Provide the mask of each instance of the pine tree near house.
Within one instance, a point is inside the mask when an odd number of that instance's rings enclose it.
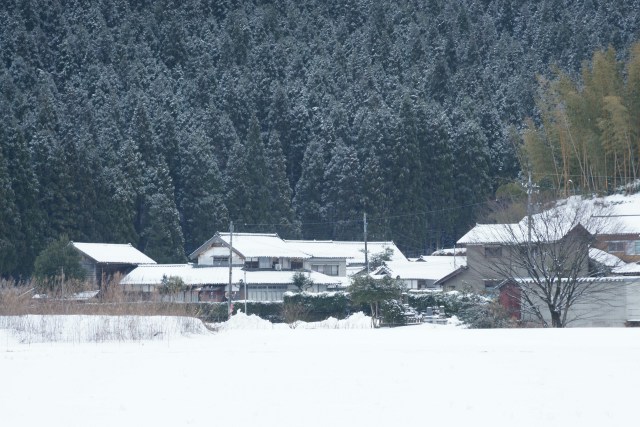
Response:
[[[319,239],[323,238],[325,234],[324,227],[322,223],[324,217],[322,213],[323,207],[323,194],[327,191],[325,177],[325,154],[323,144],[315,138],[306,149],[302,166],[302,174],[297,184],[293,203],[296,213],[302,224],[302,234],[304,238],[313,239]]]
[[[190,253],[197,248],[200,244],[218,231],[227,229],[229,215],[225,205],[222,179],[217,163],[213,146],[203,130],[197,130],[192,132],[184,132],[182,137],[179,151],[180,165],[180,171],[176,185],[176,196],[180,217],[180,222],[184,233],[186,253]]]
[[[244,144],[236,140],[231,147],[226,169],[226,177],[225,181],[226,193],[225,201],[229,212],[230,219],[246,228],[242,231],[264,231],[265,224],[270,224],[268,214],[270,208],[269,193],[265,187],[268,180],[268,173],[265,155],[265,149],[260,130],[260,126],[254,114],[251,122],[248,135]]]
[[[341,141],[337,141],[332,153],[332,158],[326,169],[324,178],[327,184],[326,191],[323,195],[324,219],[329,225],[332,231],[330,238],[337,240],[353,240],[361,236],[361,228],[355,225],[362,217],[363,211],[361,195],[361,167],[356,150]]]
[[[11,182],[8,172],[7,163],[4,157],[2,148],[0,148],[0,201],[0,240],[0,272],[10,272],[16,269],[18,262],[16,255],[16,249],[14,245],[12,235],[18,228],[18,211],[15,202],[15,194],[12,189]]]
[[[269,137],[265,153],[266,157],[267,174],[269,193],[269,202],[271,207],[268,212],[269,218],[268,222],[274,224],[274,229],[283,237],[291,238],[300,235],[299,226],[296,224],[294,211],[292,207],[292,191],[286,175],[286,169],[284,157],[281,147],[279,136],[277,132],[273,132]]]
[[[139,249],[158,262],[181,262],[185,260],[184,247],[184,239],[180,225],[179,216],[174,197],[175,190],[165,158],[155,136],[148,117],[144,100],[139,99],[133,117],[129,135],[133,144],[132,153],[139,153],[140,165],[142,172],[139,176],[140,184],[136,192],[136,231],[139,237],[138,244]],[[139,174],[139,171],[131,170],[132,174]]]

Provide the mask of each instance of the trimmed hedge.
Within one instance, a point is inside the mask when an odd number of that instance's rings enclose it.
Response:
[[[324,320],[330,317],[341,319],[348,317],[351,312],[351,301],[347,292],[340,292],[308,293],[307,292],[295,293],[289,292],[284,294],[283,303],[283,310],[287,321],[301,320],[311,322]]]
[[[273,323],[280,323],[284,322],[283,313],[283,302],[279,301],[247,301],[247,315],[256,315],[263,319],[268,320]],[[245,308],[245,304],[243,300],[235,301],[233,307],[233,314],[237,314],[240,311],[244,312]]]
[[[188,306],[193,306],[193,310],[198,318],[206,322],[222,322],[228,320],[228,306],[226,302],[204,302],[202,303],[189,303]],[[254,314],[262,318],[270,321],[274,323],[282,323],[284,320],[282,314],[283,306],[283,302],[267,302],[247,301],[247,310],[249,315]],[[244,312],[244,301],[234,301],[233,308],[233,314],[237,314],[239,310]]]

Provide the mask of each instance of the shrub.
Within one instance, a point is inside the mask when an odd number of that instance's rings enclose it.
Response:
[[[64,282],[66,287],[68,281],[76,283],[82,281],[85,277],[85,271],[80,264],[80,256],[76,250],[70,246],[68,237],[64,235],[52,242],[37,256],[34,266],[34,277],[39,288],[43,291],[52,291]]]
[[[280,323],[284,322],[283,313],[283,302],[279,301],[247,301],[247,315],[256,315],[263,319],[271,321],[273,323]],[[244,301],[235,301],[233,305],[233,314],[237,314],[239,310],[244,312],[245,308]],[[222,303],[226,306],[226,303]]]
[[[347,318],[351,310],[351,301],[348,293],[342,292],[308,293],[304,292],[300,293],[290,293],[285,293],[283,300],[285,319],[287,323],[298,320],[309,321],[320,321],[332,317],[339,319]]]
[[[428,307],[444,307],[445,313],[449,316],[457,315],[465,300],[469,298],[468,294],[463,294],[456,292],[425,291],[427,292],[410,292],[408,295],[408,304],[419,312],[425,312]]]
[[[388,300],[381,303],[381,311],[382,321],[384,325],[393,326],[406,325],[407,321],[406,320],[405,312],[406,312],[404,305],[400,301],[396,300]]]
[[[469,300],[459,312],[458,316],[460,320],[467,324],[469,328],[478,329],[505,328],[517,326],[517,322],[510,317],[508,311],[500,305],[498,301]]]

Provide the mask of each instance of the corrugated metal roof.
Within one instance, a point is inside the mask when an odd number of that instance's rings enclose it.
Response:
[[[76,242],[71,242],[72,246],[85,255],[99,263],[126,264],[156,264],[156,262],[129,244],[86,243]]]

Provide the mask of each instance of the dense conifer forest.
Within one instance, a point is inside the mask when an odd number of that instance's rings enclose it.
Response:
[[[47,244],[64,234],[76,241],[131,243],[159,262],[178,262],[216,231],[226,229],[232,219],[237,231],[279,232],[283,237],[318,239],[362,239],[362,213],[367,212],[369,240],[392,239],[409,255],[452,244],[476,219],[480,210],[502,184],[514,181],[522,170],[517,158],[524,136],[539,137],[549,116],[537,103],[540,78],[554,79],[554,68],[574,79],[596,51],[612,47],[618,60],[625,61],[640,32],[640,4],[635,0],[606,1],[510,0],[279,0],[275,1],[207,0],[161,1],[123,0],[3,0],[0,10],[0,274],[24,278],[32,272],[34,258]],[[611,155],[610,169],[627,173],[630,159]],[[616,99],[609,100],[613,118]]]

